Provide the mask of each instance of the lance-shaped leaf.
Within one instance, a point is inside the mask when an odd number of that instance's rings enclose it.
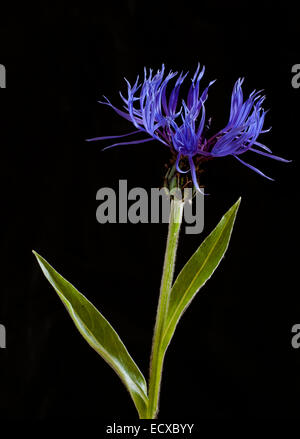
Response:
[[[185,310],[199,290],[211,276],[219,264],[227,249],[240,201],[240,198],[228,211],[222,218],[217,226],[203,242],[198,249],[189,260],[179,274],[173,285],[169,299],[168,309],[165,322],[161,345],[161,352],[164,353],[168,346],[174,333],[176,326]]]
[[[45,276],[53,287],[65,306],[80,333],[89,344],[114,370],[118,375],[131,395],[140,417],[143,418],[146,412],[148,402],[146,381],[144,377],[130,355],[116,332],[109,323],[95,307],[91,302],[86,299],[78,290],[51,267],[48,262],[35,252],[34,253]]]

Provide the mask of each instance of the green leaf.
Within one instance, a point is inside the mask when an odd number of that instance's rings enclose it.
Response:
[[[191,302],[199,290],[211,276],[219,264],[227,249],[239,205],[241,199],[239,199],[228,211],[222,218],[217,226],[203,242],[198,249],[189,260],[179,274],[173,285],[169,298],[168,309],[165,321],[161,345],[161,352],[165,352],[173,336],[176,327],[185,310]]]
[[[109,323],[95,307],[92,303],[87,300],[79,291],[51,267],[48,262],[34,251],[33,252],[45,276],[53,287],[62,301],[80,333],[89,344],[114,370],[118,375],[131,395],[137,410],[141,418],[145,415],[148,402],[146,381],[144,377],[133,360],[116,332]]]

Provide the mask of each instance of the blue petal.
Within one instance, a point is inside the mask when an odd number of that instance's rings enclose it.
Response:
[[[181,170],[181,168],[179,166],[180,161],[181,157],[181,155],[179,152],[176,159],[176,170],[180,173],[187,173],[191,170],[190,169],[185,171]]]
[[[138,131],[133,131],[133,132],[121,135],[113,136],[106,136],[92,138],[86,139],[84,140],[88,141],[92,141],[105,140],[109,139],[118,138],[129,136],[133,134],[140,133],[140,130],[136,130]]]
[[[154,138],[147,138],[149,139],[135,140],[137,141],[123,142],[114,144],[106,147],[101,150],[103,151],[109,149],[115,146],[123,145],[127,145],[134,144],[143,143],[155,140]]]
[[[258,169],[251,165],[245,162],[236,155],[233,155],[236,159],[246,166],[252,170],[256,172],[260,175],[272,181],[274,181],[274,179],[270,177],[267,176]]]
[[[255,148],[250,148],[249,150],[254,152],[268,157],[273,159],[287,163],[293,162],[291,161],[293,160],[288,160],[272,154],[266,153],[262,151],[254,149]]]
[[[189,159],[190,167],[192,176],[192,180],[195,187],[200,193],[204,195],[204,193],[200,188],[198,183],[197,178],[195,167],[192,157],[190,155]]]

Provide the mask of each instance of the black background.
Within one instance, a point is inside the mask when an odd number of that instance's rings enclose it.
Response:
[[[7,89],[0,89],[2,210],[0,321],[7,329],[7,349],[0,349],[0,418],[5,419],[136,419],[134,406],[116,375],[81,338],[59,300],[41,273],[30,249],[35,249],[94,303],[115,328],[146,377],[167,231],[166,225],[144,224],[98,224],[95,217],[97,189],[105,186],[117,188],[119,179],[128,179],[128,187],[160,187],[170,151],[157,142],[121,147],[102,153],[103,143],[85,143],[85,138],[129,132],[133,127],[108,108],[97,103],[103,94],[120,106],[118,91],[126,89],[124,76],[132,82],[145,66],[158,69],[164,61],[167,69],[193,72],[198,61],[207,67],[202,86],[217,78],[209,94],[206,113],[213,118],[213,129],[220,129],[228,119],[232,86],[238,77],[245,77],[244,90],[247,95],[254,89],[264,89],[267,97],[265,107],[270,108],[265,125],[272,125],[272,131],[261,138],[276,154],[294,160],[289,165],[251,154],[243,157],[277,180],[271,183],[229,157],[208,162],[204,175],[208,196],[205,201],[205,229],[202,235],[181,235],[176,270],[183,265],[224,213],[241,194],[242,202],[228,252],[217,271],[184,315],[166,357],[160,408],[160,419],[192,419],[197,422],[205,419],[270,418],[297,418],[300,408],[300,353],[291,346],[291,327],[300,321],[300,302],[297,271],[298,181],[297,173],[299,116],[298,110],[300,90],[291,87],[292,66],[300,62],[298,46],[299,34],[296,14],[288,3],[274,11],[274,3],[234,2],[141,2],[130,0],[117,2],[46,2],[13,8],[1,15],[0,61],[7,70]]]

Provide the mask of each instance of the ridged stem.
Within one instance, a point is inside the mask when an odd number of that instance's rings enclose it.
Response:
[[[174,198],[171,202],[168,236],[162,276],[159,301],[158,305],[154,332],[150,365],[149,398],[149,402],[147,415],[147,419],[155,419],[157,415],[164,358],[164,353],[161,352],[161,344],[165,320],[167,313],[170,293],[172,285],[178,240],[183,211],[183,201]]]

